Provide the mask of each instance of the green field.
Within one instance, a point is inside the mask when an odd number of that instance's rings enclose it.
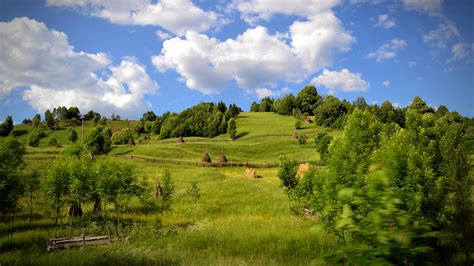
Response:
[[[91,219],[92,205],[82,206],[85,214],[81,220],[70,221],[63,215],[62,226],[54,226],[54,210],[41,198],[36,199],[34,210],[35,218],[30,225],[27,216],[26,199],[21,200],[20,205],[24,207],[16,219],[11,243],[7,244],[9,224],[0,224],[0,265],[17,264],[41,264],[54,265],[77,264],[83,265],[100,264],[127,265],[132,264],[177,265],[279,265],[324,264],[323,255],[330,254],[338,247],[338,238],[321,231],[313,219],[290,212],[286,195],[277,176],[278,167],[256,168],[259,178],[245,177],[245,167],[203,167],[200,163],[203,154],[207,151],[215,162],[223,151],[230,162],[257,164],[276,164],[280,155],[303,162],[308,161],[317,163],[319,156],[315,149],[313,140],[316,133],[328,130],[311,124],[305,124],[301,130],[294,130],[295,118],[268,113],[241,113],[237,119],[237,132],[240,137],[232,142],[226,134],[212,139],[198,138],[186,138],[184,145],[171,140],[158,140],[156,136],[151,136],[151,140],[144,140],[144,135],[136,137],[137,146],[122,145],[113,147],[109,155],[121,163],[133,165],[136,175],[154,185],[165,169],[169,170],[176,187],[172,211],[164,213],[161,227],[155,226],[160,215],[143,207],[138,199],[132,199],[128,204],[127,211],[122,213],[123,227],[118,228],[114,225],[115,217],[111,206],[107,206],[100,219]],[[67,140],[68,129],[53,131],[46,130],[47,135],[37,148],[27,147],[26,166],[47,168],[48,161],[53,159],[71,143]],[[105,246],[87,247],[66,250],[46,251],[46,240],[55,236],[99,235],[109,231],[125,233],[124,239]],[[191,180],[197,180],[201,193],[200,201],[194,202],[186,192]],[[26,142],[30,126],[15,126],[15,133],[21,141]],[[294,132],[308,137],[308,144],[301,146],[289,136]],[[122,128],[128,125],[123,121],[110,121],[111,128]],[[46,144],[54,137],[62,147],[50,147]],[[86,122],[84,129],[85,135],[94,128]],[[331,135],[338,135],[341,131],[331,131]],[[81,140],[81,126],[77,130]],[[136,122],[129,122],[130,129]]]

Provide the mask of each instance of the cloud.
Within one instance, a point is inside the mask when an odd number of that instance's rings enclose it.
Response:
[[[413,10],[421,12],[430,13],[434,13],[440,11],[442,7],[443,1],[444,0],[403,0],[404,7],[409,10]]]
[[[255,90],[257,97],[261,99],[261,98],[270,97],[275,97],[276,95],[277,94],[273,91],[266,88],[259,88]]]
[[[383,14],[378,16],[376,26],[386,29],[389,29],[395,26],[396,24],[395,20],[393,18],[389,18],[388,14]]]
[[[453,22],[447,20],[446,22],[439,24],[437,28],[431,31],[427,34],[423,35],[423,41],[428,44],[432,47],[440,49],[446,49],[449,42],[456,37],[460,37],[460,33],[456,26]]]
[[[172,37],[169,33],[164,31],[159,30],[157,31],[156,32],[157,37],[164,41],[165,40],[170,39]]]
[[[374,59],[378,62],[379,62],[385,59],[395,58],[397,54],[397,51],[407,46],[407,43],[403,39],[395,38],[379,47],[376,51],[372,52],[367,55],[367,58]]]
[[[208,30],[214,26],[218,26],[219,22],[219,17],[216,13],[209,11],[207,12],[196,6],[189,0],[161,0],[157,2],[149,0],[126,1],[124,0],[82,0],[78,1],[70,0],[47,0],[47,6],[53,6],[70,7],[75,8],[88,15],[102,18],[116,24],[125,25],[146,25],[159,26],[169,31],[181,36],[185,34],[185,32],[190,30],[198,32],[203,32]]]
[[[474,43],[470,43],[472,44],[470,45],[466,43],[459,42],[459,43],[454,44],[451,49],[451,57],[446,62],[451,63],[457,61],[461,61],[465,59],[466,59],[466,62],[472,62],[472,57],[474,49]]]
[[[416,61],[410,61],[408,65],[409,68],[412,68],[416,66]]]
[[[303,0],[294,0],[290,1],[284,0],[276,0],[272,1],[264,0],[234,0],[231,4],[231,8],[238,10],[241,14],[243,20],[252,25],[256,23],[259,20],[268,20],[273,14],[277,13],[287,15],[293,15],[305,17],[311,17],[325,12],[330,10],[341,2],[340,0],[311,1]]]
[[[363,80],[360,73],[353,74],[347,69],[343,69],[339,72],[335,71],[330,71],[325,68],[320,76],[313,78],[312,83],[318,86],[322,85],[328,89],[331,94],[338,90],[346,92],[362,91],[366,91],[369,86],[368,82]]]
[[[103,53],[91,54],[83,51],[77,52],[69,42],[66,34],[55,30],[51,30],[43,23],[24,17],[15,19],[10,22],[0,22],[0,51],[0,62],[0,95],[7,97],[15,90],[26,87],[22,94],[24,100],[28,102],[39,112],[61,105],[68,106],[77,106],[84,112],[92,109],[107,114],[114,112],[123,114],[125,116],[139,113],[143,111],[143,99],[144,95],[155,92],[159,85],[147,75],[145,67],[131,58],[125,59],[117,66],[112,65],[107,55]]]
[[[188,88],[199,91],[204,94],[219,93],[225,89],[228,81],[235,81],[239,87],[248,90],[276,85],[279,80],[295,82],[299,82],[316,71],[331,64],[333,56],[336,51],[348,51],[355,40],[351,35],[342,28],[341,23],[335,16],[332,11],[326,11],[313,16],[308,21],[296,21],[290,26],[288,34],[278,33],[274,35],[269,34],[267,28],[260,26],[248,29],[234,39],[223,41],[193,32],[187,32],[184,38],[177,37],[165,41],[160,55],[153,56],[152,61],[155,67],[161,72],[174,69],[185,81]]]
[[[392,83],[388,80],[386,80],[382,82],[382,85],[385,87],[387,87]]]

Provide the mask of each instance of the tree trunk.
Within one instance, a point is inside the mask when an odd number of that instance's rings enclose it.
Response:
[[[68,216],[74,218],[78,217],[82,217],[83,212],[82,211],[81,205],[77,203],[73,203],[69,209],[68,214]]]
[[[93,212],[96,213],[100,211],[101,211],[101,202],[100,198],[97,198],[94,203]]]
[[[117,203],[115,203],[115,207],[117,218],[117,225],[121,224],[120,223],[119,209],[117,205]]]
[[[54,225],[56,226],[58,223],[60,208],[60,204],[59,199],[57,199],[56,214],[56,219]]]
[[[32,216],[33,208],[32,203],[33,205],[33,198],[30,194],[30,204],[29,208],[30,206],[29,215],[29,223],[31,226],[32,220]]]

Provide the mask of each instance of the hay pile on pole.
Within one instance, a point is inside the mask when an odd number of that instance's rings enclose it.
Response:
[[[212,162],[211,158],[208,153],[205,153],[202,159],[202,163],[210,163]]]
[[[133,137],[129,140],[129,145],[130,145],[134,146],[135,144]]]
[[[299,138],[298,134],[295,132],[294,132],[291,137],[291,139],[295,140]]]
[[[181,135],[177,140],[176,142],[179,143],[184,143],[185,142],[183,137]]]

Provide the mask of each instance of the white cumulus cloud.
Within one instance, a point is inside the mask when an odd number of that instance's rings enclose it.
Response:
[[[277,93],[269,89],[265,88],[259,88],[255,90],[256,94],[258,98],[273,97],[274,97],[278,94]]]
[[[389,29],[395,26],[396,24],[395,20],[392,18],[390,18],[388,14],[383,14],[378,16],[376,26],[386,29]]]
[[[389,80],[386,80],[382,82],[382,85],[385,87],[387,87],[391,84]]]
[[[305,17],[310,17],[327,11],[341,2],[340,0],[311,1],[305,0],[275,0],[271,1],[265,0],[234,0],[231,5],[235,9],[239,11],[246,22],[253,24],[259,20],[266,20],[270,19],[271,15],[277,13],[288,15],[293,15]]]
[[[403,39],[395,38],[379,47],[377,50],[368,54],[367,57],[371,59],[375,59],[378,62],[383,61],[381,60],[395,58],[399,50],[407,46],[407,43]]]
[[[156,32],[156,36],[162,40],[163,40],[163,41],[171,38],[172,37],[169,33],[164,31],[159,30],[157,31]]]
[[[355,38],[343,28],[340,21],[329,8],[339,1],[329,1],[321,5],[310,5],[305,9],[299,5],[300,1],[280,1],[285,6],[291,5],[289,9],[283,9],[274,3],[270,5],[268,1],[237,1],[233,3],[242,13],[247,14],[247,6],[256,6],[255,10],[248,8],[248,12],[259,17],[275,13],[294,14],[308,16],[306,20],[293,22],[290,26],[288,32],[283,33],[269,34],[267,28],[260,26],[250,28],[235,38],[223,41],[195,32],[187,32],[184,37],[178,37],[167,40],[163,43],[163,48],[160,54],[152,57],[153,64],[160,71],[175,70],[185,81],[188,88],[196,90],[206,94],[218,93],[225,89],[228,81],[235,81],[242,89],[251,90],[275,85],[279,80],[297,82],[302,80],[316,71],[331,64],[335,51],[348,51]]]
[[[84,113],[91,109],[107,114],[114,112],[126,115],[138,114],[143,111],[143,99],[144,95],[155,92],[158,87],[157,83],[150,79],[144,66],[132,59],[125,59],[117,66],[112,65],[107,55],[103,53],[92,54],[82,51],[75,51],[73,46],[69,43],[66,34],[49,28],[43,23],[24,17],[15,19],[10,22],[0,22],[0,62],[0,95],[7,98],[13,91],[21,87],[27,87],[22,93],[24,99],[40,112],[60,105],[69,106],[78,106]]]
[[[148,25],[159,26],[178,35],[184,35],[186,31],[190,30],[200,32],[207,30],[219,23],[219,17],[215,12],[209,11],[205,11],[193,4],[192,0],[159,0],[158,2],[150,0],[136,0],[132,1],[122,0],[47,0],[48,6],[59,6],[76,8],[84,13],[89,15],[106,19],[112,23],[124,25]]]
[[[317,86],[321,85],[327,88],[331,94],[338,90],[346,92],[362,91],[366,91],[369,86],[368,82],[362,79],[362,75],[359,73],[352,73],[347,69],[343,69],[340,71],[329,71],[328,69],[324,69],[322,74],[317,77],[313,78],[311,82]]]

